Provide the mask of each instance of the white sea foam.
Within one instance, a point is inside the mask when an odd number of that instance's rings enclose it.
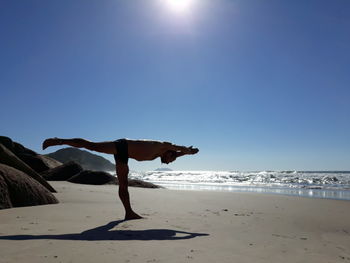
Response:
[[[147,172],[131,172],[132,177],[148,181],[170,183],[168,182],[177,183],[208,184],[252,186],[281,186],[301,188],[309,187],[312,188],[318,187],[323,188],[333,188],[350,189],[350,172],[314,172],[292,171],[269,171],[247,172],[223,171],[151,171]]]

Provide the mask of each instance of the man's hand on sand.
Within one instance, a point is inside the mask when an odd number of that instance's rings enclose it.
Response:
[[[58,145],[60,145],[61,141],[61,139],[54,137],[56,138],[50,138],[45,140],[42,145],[42,149],[44,150],[48,147]]]

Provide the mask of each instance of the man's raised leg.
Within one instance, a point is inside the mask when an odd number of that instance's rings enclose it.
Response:
[[[49,138],[44,141],[42,147],[44,151],[47,147],[61,145],[67,145],[79,148],[86,148],[86,149],[98,152],[110,154],[114,154],[118,153],[116,151],[115,144],[113,141],[105,142],[93,142],[80,138],[67,139],[55,138]]]

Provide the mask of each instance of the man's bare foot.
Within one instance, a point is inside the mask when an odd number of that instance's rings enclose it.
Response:
[[[60,145],[61,139],[60,139],[56,137],[54,138],[50,138],[45,140],[42,145],[42,149],[44,150],[48,147],[58,145]]]
[[[131,220],[138,219],[142,219],[144,218],[134,212],[129,212],[131,213],[127,213],[125,216],[125,219],[123,220]]]

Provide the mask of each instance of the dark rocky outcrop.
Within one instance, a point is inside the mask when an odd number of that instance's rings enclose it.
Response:
[[[42,172],[41,174],[46,180],[51,181],[65,181],[83,171],[83,169],[78,163],[71,161],[52,169]]]
[[[69,179],[68,180],[68,181],[73,183],[88,184],[92,185],[113,184],[118,185],[119,183],[117,177],[111,175],[105,172],[101,172],[85,170],[76,175]],[[128,185],[132,187],[153,188],[161,188],[161,187],[152,183],[136,179],[128,179]]]
[[[17,156],[34,170],[39,173],[43,172],[56,167],[60,165],[62,165],[62,163],[49,157],[41,155],[18,154]]]
[[[135,179],[129,179],[128,182],[129,186],[135,187],[150,188],[164,188],[158,185],[152,184],[154,183],[146,182],[141,180]]]
[[[105,172],[99,171],[95,171],[85,170],[67,180],[70,182],[75,183],[85,184],[96,185],[100,185],[110,183],[114,181],[115,177]]]
[[[54,159],[44,155],[38,155],[39,158],[45,163],[48,168],[49,166],[49,169],[53,169],[54,168],[62,165],[63,163],[60,162]]]
[[[4,146],[16,156],[24,162],[35,171],[39,173],[46,170],[56,167],[62,164],[58,161],[54,159],[38,154],[35,152],[31,150],[16,142],[12,141],[12,139],[8,137],[2,136],[0,136],[0,143]]]
[[[0,143],[0,163],[5,164],[19,170],[23,172],[32,178],[37,181],[45,187],[50,191],[52,192],[56,192],[54,188],[43,178],[35,171],[25,163],[9,150],[4,146]]]
[[[36,155],[37,153],[31,150],[16,142],[12,141],[12,139],[8,137],[2,136],[0,136],[0,143],[16,155],[21,154]]]
[[[29,206],[50,204],[54,204],[58,203],[58,201],[53,194],[48,191],[47,189],[34,179],[28,176],[21,171],[9,166],[0,163],[0,208],[20,207],[25,206]]]
[[[68,147],[69,148],[64,148],[50,154],[46,155],[62,163],[67,163],[65,162],[73,161],[81,165],[84,170],[107,171],[115,171],[115,165],[106,159],[101,156],[91,153],[87,151],[76,148]]]
[[[8,187],[6,183],[5,179],[1,174],[0,177],[0,209],[12,208],[12,205],[9,192]]]

